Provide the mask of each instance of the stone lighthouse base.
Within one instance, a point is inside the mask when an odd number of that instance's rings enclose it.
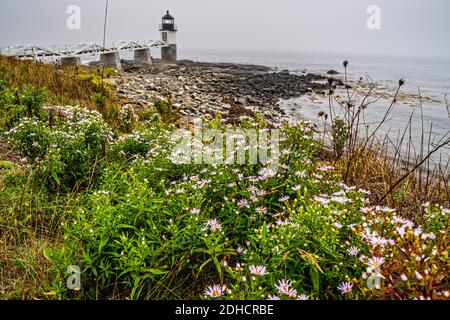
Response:
[[[176,62],[177,60],[177,46],[176,44],[172,44],[164,48],[163,46],[161,49],[161,57],[163,61],[172,62]]]

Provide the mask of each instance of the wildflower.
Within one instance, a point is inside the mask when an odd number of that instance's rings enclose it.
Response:
[[[263,197],[268,193],[264,190],[259,190],[257,193],[258,196]]]
[[[237,202],[238,207],[243,208],[249,208],[249,205],[247,200],[246,199],[242,199]]]
[[[284,196],[280,198],[279,201],[280,202],[286,202],[289,198],[289,196]]]
[[[336,288],[344,294],[349,293],[352,291],[353,285],[349,282],[343,282]]]
[[[347,250],[348,253],[352,256],[357,256],[360,251],[360,249],[356,247],[352,246],[354,247],[352,247],[348,249]]]
[[[247,254],[247,250],[244,249],[239,247],[239,248],[236,249],[236,252],[240,254]]]
[[[275,177],[277,173],[271,169],[269,168],[265,168],[261,170],[260,169],[259,175],[260,173],[260,180],[265,180],[269,178]]]
[[[384,247],[386,243],[386,239],[382,238],[383,237],[372,236],[370,240],[371,244],[375,247]]]
[[[301,185],[298,185],[293,187],[292,188],[293,191],[298,191],[302,189],[302,186]]]
[[[338,223],[340,222],[336,222],[332,225],[335,226],[337,229],[341,229],[343,227],[342,224]]]
[[[291,288],[292,285],[290,281],[288,280],[282,279],[284,280],[279,280],[277,284],[275,286],[279,292],[280,293],[290,297],[295,297],[297,296],[297,292],[295,289]]]
[[[422,280],[423,278],[423,276],[417,271],[415,271],[416,278],[419,280]]]
[[[265,267],[260,265],[254,266],[256,265],[252,265],[250,266],[249,267],[250,273],[256,276],[263,276],[267,274],[267,272]]]
[[[407,281],[408,279],[406,275],[404,274],[403,273],[400,277],[403,281]]]
[[[209,286],[205,291],[204,294],[206,297],[217,298],[222,296],[226,289],[226,286],[216,285],[211,285],[213,286]]]
[[[255,209],[256,212],[260,214],[266,214],[267,212],[267,208],[265,207],[259,207]]]
[[[221,225],[217,220],[218,219],[211,219],[206,223],[206,227],[204,228],[208,229],[208,228],[213,231],[218,231],[222,230],[222,226]]]
[[[297,299],[298,300],[304,301],[309,300],[309,297],[307,295],[303,294],[302,294],[298,296]]]
[[[414,235],[418,237],[421,235],[422,231],[423,231],[421,227],[416,227],[418,228],[414,229]]]
[[[274,295],[269,295],[267,299],[268,300],[274,301],[275,300],[280,300],[280,298],[278,296]]]
[[[403,238],[405,234],[405,226],[401,226],[403,227],[397,227],[396,230],[397,234],[401,237]]]
[[[305,171],[297,171],[296,173],[295,171],[295,176],[297,176],[301,178],[305,178],[307,175]]]
[[[195,208],[190,211],[192,215],[193,214],[198,215],[200,212],[200,210],[196,208]]]
[[[437,237],[432,233],[423,233],[421,237],[421,238],[425,240],[428,239],[434,239]]]
[[[326,205],[329,203],[329,200],[323,197],[317,196],[312,197],[314,198],[314,200],[323,204]]]
[[[372,257],[374,258],[369,258],[368,262],[369,268],[373,269],[377,269],[381,267],[381,266],[385,261],[386,260],[382,257]]]

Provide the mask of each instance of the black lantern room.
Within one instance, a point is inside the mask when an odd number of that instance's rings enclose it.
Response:
[[[162,20],[161,31],[176,31],[176,27],[174,23],[174,17],[170,15],[169,11],[167,11],[166,15],[162,17]]]

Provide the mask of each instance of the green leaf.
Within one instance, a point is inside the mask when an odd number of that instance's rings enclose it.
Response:
[[[161,270],[152,268],[148,269],[146,269],[146,271],[152,274],[157,275],[161,275],[166,274],[170,271]]]
[[[51,173],[51,177],[54,179],[58,186],[60,186],[60,184],[61,184],[55,169],[53,168],[52,167]]]
[[[317,268],[315,266],[311,265],[310,268],[310,274],[313,285],[314,290],[317,296],[319,296],[320,292],[320,281],[319,272]]]

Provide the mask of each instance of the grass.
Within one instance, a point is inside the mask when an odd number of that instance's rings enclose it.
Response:
[[[411,217],[415,212],[419,212],[423,203],[430,202],[444,206],[450,206],[449,173],[449,162],[445,160],[445,156],[438,161],[430,159],[433,154],[448,149],[450,142],[449,131],[437,141],[432,140],[431,128],[427,133],[424,126],[422,99],[419,92],[419,103],[422,117],[421,138],[419,147],[412,142],[412,124],[411,120],[416,110],[412,110],[410,121],[402,128],[397,128],[399,133],[396,142],[389,137],[389,133],[383,137],[378,134],[381,127],[386,124],[398,102],[398,98],[405,81],[400,79],[396,92],[385,114],[380,116],[381,120],[369,132],[369,127],[365,121],[366,117],[365,112],[378,99],[373,96],[377,83],[368,77],[369,85],[366,93],[361,94],[349,84],[347,77],[348,61],[344,61],[345,79],[345,91],[341,97],[336,93],[333,84],[335,80],[331,77],[328,81],[330,85],[329,96],[329,114],[322,113],[318,115],[324,122],[325,131],[321,138],[325,146],[324,156],[337,167],[346,183],[372,190],[371,201],[376,204],[390,206],[396,209],[404,215]]]
[[[377,299],[449,299],[449,210],[444,206],[446,194],[433,195],[434,177],[427,187],[431,190],[413,206],[409,202],[414,196],[415,177],[411,174],[384,200],[398,209],[374,205],[401,175],[393,170],[392,164],[370,149],[347,149],[348,139],[342,123],[337,127],[335,147],[342,149],[328,154],[308,122],[280,125],[279,154],[272,154],[269,163],[252,165],[226,164],[177,164],[173,151],[180,141],[171,139],[173,131],[181,128],[169,101],[157,101],[153,110],[147,110],[144,118],[129,108],[122,108],[113,124],[106,119],[104,110],[115,106],[112,87],[109,100],[82,108],[71,108],[66,117],[51,121],[43,108],[44,101],[60,101],[67,93],[51,85],[52,77],[41,83],[32,74],[42,71],[57,74],[63,83],[85,83],[70,70],[58,70],[54,67],[26,62],[2,60],[0,111],[8,121],[2,122],[0,149],[6,151],[0,162],[0,294],[3,299]],[[231,125],[216,119],[206,125],[217,133],[246,128],[260,134],[273,127],[257,116],[253,120]],[[66,284],[72,264],[81,267],[81,287],[71,291]],[[23,67],[36,70],[22,74],[20,81],[11,79]],[[16,100],[12,93],[29,98]],[[249,151],[255,151],[256,145],[248,144]],[[275,159],[279,159],[279,167],[274,171]],[[378,285],[375,289],[368,286],[368,282]],[[99,92],[93,89],[86,97]],[[26,112],[31,109],[33,119]]]
[[[115,97],[114,89],[107,80],[102,80],[102,74],[101,69],[97,68],[83,67],[61,67],[57,65],[40,63],[35,61],[24,61],[13,58],[0,56],[0,73],[3,83],[10,88],[12,97],[17,105],[24,104],[23,98],[18,92],[24,92],[27,87],[32,88],[37,91],[45,91],[46,97],[45,101],[48,105],[73,106],[79,105],[89,109],[99,111],[107,122],[115,129],[118,125],[118,121],[120,105],[120,101]],[[103,77],[108,78],[116,72],[110,68],[106,68],[103,73]]]

